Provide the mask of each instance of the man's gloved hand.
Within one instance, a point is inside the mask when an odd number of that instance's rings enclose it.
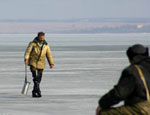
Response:
[[[54,65],[50,65],[50,68],[53,69],[54,67]]]

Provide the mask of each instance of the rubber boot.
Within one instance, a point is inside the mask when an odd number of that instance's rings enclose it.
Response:
[[[40,89],[40,83],[38,81],[34,81],[34,87],[32,93],[32,97],[42,97]]]
[[[32,97],[34,98],[38,98],[39,96],[37,92],[33,90],[32,93]]]

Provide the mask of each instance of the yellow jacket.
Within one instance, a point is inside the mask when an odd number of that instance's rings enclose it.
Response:
[[[47,58],[49,65],[54,65],[54,63],[51,51],[49,46],[46,41],[44,41],[43,46],[41,49],[40,43],[37,41],[36,37],[32,42],[30,42],[27,49],[25,53],[25,60],[29,60],[29,65],[31,65],[36,68],[39,69],[44,69],[45,67],[45,57]]]

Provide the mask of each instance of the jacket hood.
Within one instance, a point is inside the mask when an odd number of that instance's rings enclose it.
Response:
[[[41,41],[37,38],[39,37],[35,37],[33,41],[35,43],[37,43]],[[48,45],[48,44],[45,39],[43,42],[43,44]]]

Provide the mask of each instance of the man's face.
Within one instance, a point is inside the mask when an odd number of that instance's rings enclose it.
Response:
[[[45,39],[45,36],[40,36],[40,40],[42,43]]]

